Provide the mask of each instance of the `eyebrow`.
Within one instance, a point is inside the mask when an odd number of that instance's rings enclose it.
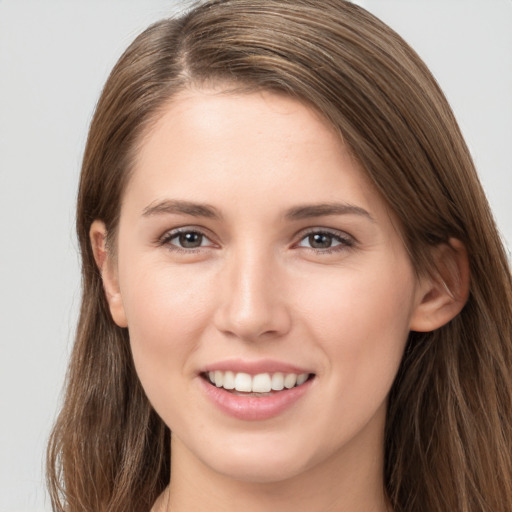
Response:
[[[294,207],[288,210],[285,214],[285,218],[288,220],[302,220],[310,218],[333,215],[345,215],[349,214],[362,216],[368,218],[371,222],[375,222],[375,220],[368,211],[358,206],[346,203],[321,203]]]
[[[219,220],[222,216],[215,207],[207,204],[178,200],[164,200],[152,203],[145,208],[142,213],[142,216],[147,217],[162,214],[183,214],[198,217],[205,217]]]
[[[358,206],[346,203],[321,203],[317,204],[304,205],[291,208],[285,212],[284,219],[294,221],[324,216],[335,215],[357,215],[365,217],[374,222],[376,222],[368,211]],[[208,204],[191,202],[182,200],[170,200],[168,199],[152,203],[143,209],[142,216],[147,217],[162,214],[183,214],[198,217],[203,217],[218,220],[222,219],[222,216],[216,208]]]

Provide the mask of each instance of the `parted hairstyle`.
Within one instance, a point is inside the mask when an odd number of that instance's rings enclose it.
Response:
[[[102,92],[89,132],[78,193],[77,228],[82,258],[82,303],[63,406],[51,436],[47,459],[48,482],[54,511],[79,512],[147,512],[170,480],[170,431],[149,404],[136,374],[130,350],[128,331],[113,323],[88,237],[92,222],[100,218],[107,227],[107,246],[114,254],[121,201],[140,142],[173,96],[184,89],[220,83],[236,91],[279,91],[311,106],[333,126],[399,220],[402,238],[418,275],[435,273],[432,255],[436,247],[454,237],[466,246],[470,270],[470,293],[464,308],[451,322],[430,333],[410,333],[401,366],[390,393],[386,426],[384,486],[394,512],[510,512],[512,503],[512,283],[507,258],[467,148],[451,110],[436,81],[416,53],[394,31],[360,7],[343,0],[216,0],[201,2],[180,17],[160,21],[139,35],[117,62]]]

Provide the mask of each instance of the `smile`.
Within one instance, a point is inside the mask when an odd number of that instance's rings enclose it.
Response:
[[[224,369],[211,369],[201,372],[199,382],[205,396],[221,413],[239,420],[250,421],[261,421],[280,416],[290,409],[306,395],[316,382],[315,373],[293,372],[291,367],[286,370],[282,367],[280,372],[276,368],[268,372],[262,372],[259,364],[259,372],[249,365],[242,371],[227,370],[223,364]]]
[[[307,373],[300,373],[302,374],[277,372],[273,373],[260,373],[253,376],[247,373],[230,371],[221,371],[217,370],[208,372],[207,377],[210,383],[220,388],[233,392],[266,394],[300,386],[306,382],[311,375]]]

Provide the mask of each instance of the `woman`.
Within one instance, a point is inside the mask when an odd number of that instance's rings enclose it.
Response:
[[[424,64],[397,34],[364,10],[345,1],[228,0],[204,2],[181,18],[159,22],[138,37],[115,66],[98,103],[85,152],[78,202],[77,224],[83,259],[83,300],[64,406],[52,435],[48,456],[49,480],[54,510],[258,510],[507,511],[512,498],[512,374],[512,285],[507,260],[469,154],[447,102]]]

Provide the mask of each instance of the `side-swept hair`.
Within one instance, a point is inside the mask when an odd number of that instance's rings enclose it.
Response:
[[[468,303],[456,318],[435,332],[410,334],[403,361],[390,395],[386,431],[384,484],[394,512],[509,512],[512,502],[512,284],[507,259],[469,153],[450,108],[437,83],[415,52],[391,29],[363,9],[343,0],[216,0],[203,2],[183,16],[156,23],[136,38],[117,63],[104,88],[91,125],[83,162],[78,200],[77,228],[83,262],[81,313],[67,379],[65,402],[51,437],[48,453],[48,480],[54,511],[120,512],[149,510],[170,479],[170,432],[146,399],[134,369],[127,330],[117,327],[111,318],[89,240],[89,228],[96,218],[107,224],[109,249],[114,250],[121,200],[139,142],[172,97],[182,89],[218,82],[235,89],[280,91],[312,106],[331,123],[399,219],[403,239],[417,273],[432,273],[432,249],[454,236],[465,244],[469,258],[471,281]]]

